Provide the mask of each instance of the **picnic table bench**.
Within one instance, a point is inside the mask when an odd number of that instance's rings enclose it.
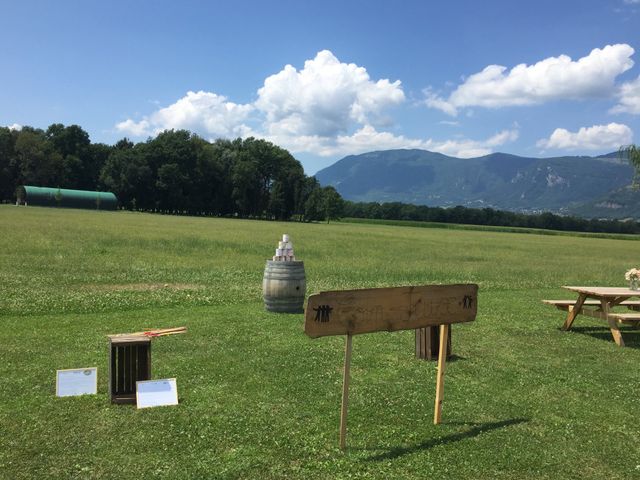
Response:
[[[629,300],[634,297],[640,297],[640,291],[631,290],[627,288],[611,287],[587,287],[563,286],[562,288],[578,293],[578,298],[574,300],[543,300],[544,303],[568,312],[562,330],[569,330],[578,314],[601,319],[607,321],[616,345],[624,346],[624,341],[618,327],[618,323],[630,324],[636,327],[640,324],[640,300]],[[621,313],[611,311],[616,306],[623,306],[634,313]]]
[[[560,310],[568,311],[572,309],[572,308],[576,302],[575,298],[574,300],[543,300],[543,303],[548,304],[554,306]],[[640,300],[629,300],[618,303],[621,306],[625,306],[631,310],[640,311]],[[600,306],[601,302],[599,300],[591,299],[592,300],[587,299],[583,304],[583,306]]]

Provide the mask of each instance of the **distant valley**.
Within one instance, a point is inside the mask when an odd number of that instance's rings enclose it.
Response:
[[[477,158],[463,159],[423,150],[388,150],[348,156],[317,173],[316,177],[323,186],[332,185],[347,200],[367,202],[400,202],[443,207],[459,205],[478,208],[490,207],[495,209],[534,213],[545,211],[599,218],[640,218],[640,192],[629,189],[633,172],[626,160],[619,158],[617,152],[596,157],[574,156],[543,158],[522,157],[503,153],[496,153]]]

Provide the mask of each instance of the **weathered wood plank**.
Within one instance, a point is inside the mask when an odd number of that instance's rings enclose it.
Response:
[[[620,313],[610,312],[610,306],[608,310],[610,313],[605,313],[602,309],[582,308],[579,314],[586,316],[603,320],[607,320],[610,318],[621,321],[640,321],[640,313]]]
[[[125,352],[125,346],[117,346],[117,382],[116,393],[121,394],[125,392],[124,379]]]
[[[575,299],[571,300],[542,300],[543,303],[554,306],[560,309],[568,310],[568,307],[575,305],[576,301]],[[584,303],[583,305],[588,306],[599,306],[601,301],[588,299]]]
[[[111,401],[113,402],[115,397],[116,387],[117,389],[116,376],[117,368],[116,357],[117,359],[116,350],[117,347],[113,347],[110,343],[109,348],[109,389]]]
[[[584,293],[590,296],[600,297],[598,296],[607,297],[618,296],[627,298],[640,296],[640,292],[638,291],[632,290],[626,287],[609,287],[587,286],[562,286],[562,288],[579,293]]]
[[[477,313],[477,296],[478,286],[474,284],[461,284],[457,285],[432,285],[322,292],[309,297],[305,314],[305,333],[312,338],[331,335],[359,334],[386,331],[408,330],[437,325],[467,322],[474,321]]]
[[[546,299],[541,301],[548,305],[555,306],[558,310],[569,311],[573,307],[576,301],[574,300],[548,300]],[[640,300],[625,300],[620,302],[616,305],[622,306],[634,311],[640,311]],[[588,299],[584,302],[583,306],[600,306],[600,301],[596,299]]]
[[[631,322],[633,322],[640,321],[640,313],[610,313],[609,315],[610,317],[620,321]]]

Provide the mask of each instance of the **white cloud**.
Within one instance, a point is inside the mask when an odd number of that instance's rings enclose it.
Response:
[[[118,131],[137,137],[154,135],[166,129],[188,129],[209,138],[253,136],[266,139],[295,153],[309,153],[325,157],[361,153],[373,150],[400,148],[421,148],[461,157],[471,157],[491,153],[494,148],[518,137],[517,129],[503,131],[485,140],[460,139],[441,141],[409,138],[379,129],[390,122],[385,116],[385,110],[406,101],[400,82],[386,79],[372,80],[364,67],[340,62],[330,51],[324,50],[306,62],[300,71],[288,64],[279,72],[266,78],[263,85],[257,92],[256,102],[249,104],[234,104],[224,96],[209,92],[191,92],[168,107],[162,108],[137,121],[129,118],[115,125]],[[250,120],[261,123],[261,128],[254,131],[244,123]]]
[[[153,135],[167,129],[188,129],[209,138],[259,136],[271,139],[284,146],[299,146],[305,151],[309,148],[318,148],[335,141],[338,135],[344,135],[369,125],[378,126],[391,123],[385,115],[385,109],[401,103],[406,99],[399,80],[392,82],[388,79],[372,80],[365,68],[351,63],[341,63],[328,49],[317,53],[315,58],[306,61],[301,71],[288,64],[279,72],[266,78],[263,85],[257,92],[257,100],[251,104],[236,104],[229,101],[224,96],[209,92],[191,92],[170,106],[160,109],[138,121],[129,118],[115,125],[118,131],[137,137]],[[262,123],[262,132],[253,131],[245,123],[251,113]]]
[[[434,141],[430,139],[426,142],[425,148],[434,151],[452,156],[463,158],[469,158],[487,155],[493,152],[494,148],[502,145],[508,142],[515,141],[519,135],[518,129],[516,129],[502,131],[485,140],[474,140],[464,139],[441,142]]]
[[[586,150],[617,149],[624,145],[632,144],[633,132],[627,125],[615,123],[610,123],[607,125],[595,125],[591,127],[581,127],[578,132],[571,132],[562,128],[556,128],[548,139],[542,139],[537,142],[537,146],[541,148],[568,150]]]
[[[126,119],[128,120],[116,124],[116,129],[121,132],[137,137],[151,135],[152,131],[148,120],[143,120],[136,122],[131,119]]]
[[[451,102],[440,97],[436,94],[428,87],[424,92],[426,98],[425,103],[428,107],[433,108],[440,110],[449,115],[453,116],[457,116],[457,108]]]
[[[250,128],[243,124],[253,109],[252,105],[237,104],[227,101],[226,97],[214,93],[201,91],[197,92],[189,91],[185,96],[169,106],[158,110],[150,115],[137,122],[131,119],[116,124],[116,130],[137,137],[152,135],[167,129],[186,129],[211,138],[245,136],[250,132]]]
[[[426,106],[441,110],[450,115],[456,115],[460,108],[477,106],[491,108],[540,104],[551,100],[571,99],[575,100],[598,97],[608,97],[614,89],[615,78],[633,66],[632,56],[635,50],[627,44],[617,44],[594,49],[586,56],[574,61],[567,55],[546,58],[532,65],[520,64],[509,70],[501,65],[489,65],[481,71],[470,76],[445,99],[438,96],[430,89],[424,90]]]
[[[277,144],[284,146],[293,152],[308,152],[325,157],[341,155],[357,154],[375,150],[398,149],[424,149],[462,158],[467,158],[485,155],[492,153],[494,148],[510,141],[514,141],[518,136],[518,130],[505,130],[485,140],[456,139],[443,141],[416,139],[383,131],[378,131],[372,126],[366,125],[350,135],[339,135],[333,138],[314,136],[305,136],[281,138],[275,137],[267,137],[267,139]]]
[[[264,84],[258,91],[258,98],[254,106],[266,115],[265,128],[269,135],[288,136],[308,136],[331,137],[346,133],[358,125],[378,125],[386,121],[382,112],[387,108],[401,103],[406,99],[399,80],[392,82],[387,79],[373,81],[365,68],[351,63],[341,63],[328,49],[317,53],[314,59],[305,61],[304,68],[299,71],[287,64],[281,71],[265,79]]]
[[[23,126],[19,124],[15,123],[10,125],[9,125],[6,127],[10,130],[14,130],[18,131],[22,130]]]
[[[610,113],[621,113],[640,114],[640,76],[632,81],[623,83],[618,90],[617,95],[619,103],[610,109]]]

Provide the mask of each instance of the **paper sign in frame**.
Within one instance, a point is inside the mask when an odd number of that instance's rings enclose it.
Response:
[[[84,368],[64,369],[60,369],[56,370],[56,391],[55,396],[61,398],[73,396],[90,395],[97,395],[97,374],[98,367],[86,367]],[[94,380],[92,390],[91,392],[86,392],[77,394],[65,395],[60,395],[60,374],[64,372],[85,372],[90,371],[92,372],[91,376],[92,376]]]
[[[167,378],[165,379],[160,379],[140,381],[136,381],[136,405],[137,409],[151,408],[163,406],[171,406],[179,404],[177,388],[177,383],[176,378]],[[158,384],[161,382],[167,382],[171,384],[171,388],[170,389],[173,393],[173,397],[170,402],[157,404],[158,405],[149,405],[141,406],[140,395],[140,384],[151,384],[153,383]]]

